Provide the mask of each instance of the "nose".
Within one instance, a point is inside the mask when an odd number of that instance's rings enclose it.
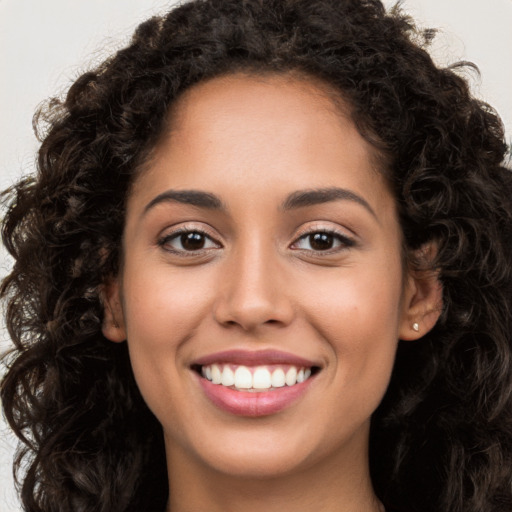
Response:
[[[226,263],[219,284],[216,304],[214,308],[214,315],[217,322],[227,327],[237,326],[247,332],[257,330],[265,326],[277,326],[284,327],[292,322],[294,315],[294,308],[287,293],[286,278],[279,256],[274,249],[264,251],[260,244],[252,243],[246,248],[234,252],[231,258]]]

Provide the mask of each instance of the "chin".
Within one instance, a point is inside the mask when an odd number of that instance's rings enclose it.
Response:
[[[224,454],[205,462],[216,471],[235,478],[252,479],[258,480],[280,478],[288,476],[299,472],[304,469],[310,464],[296,453],[285,453],[274,449],[242,454],[238,453],[227,456]]]
[[[178,458],[194,459],[197,471],[213,472],[219,474],[247,479],[272,479],[294,474],[314,464],[316,459],[321,455],[322,450],[318,443],[311,442],[311,437],[304,431],[299,435],[300,428],[291,433],[283,429],[283,425],[262,421],[259,429],[255,431],[253,426],[247,428],[221,429],[218,425],[211,430],[216,435],[206,432],[198,432],[194,439],[189,438],[177,444],[175,441],[177,436],[172,434],[166,437],[166,447],[172,467],[172,460]],[[191,449],[194,455],[190,457]]]

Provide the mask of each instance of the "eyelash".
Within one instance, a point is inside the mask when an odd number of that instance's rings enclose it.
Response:
[[[220,248],[223,246],[205,231],[201,229],[183,227],[169,234],[167,234],[158,239],[157,244],[165,250],[179,256],[186,257],[201,255],[213,248]],[[301,234],[290,246],[291,249],[321,256],[326,256],[343,251],[355,246],[356,242],[345,234],[335,230],[321,229],[311,229]],[[295,247],[301,241],[307,240],[316,235],[324,235],[329,237],[338,242],[338,246],[333,248],[321,249],[311,249]],[[173,241],[180,239],[184,235],[200,235],[205,243],[211,243],[214,247],[210,247],[188,250],[183,247],[183,240],[181,241],[182,249],[171,248],[169,244]],[[311,238],[309,244],[311,247]]]
[[[180,239],[184,235],[190,235],[197,234],[201,236],[206,243],[208,241],[217,247],[221,247],[221,244],[212,237],[205,231],[201,229],[184,227],[176,230],[169,234],[167,234],[158,239],[157,244],[165,250],[174,254],[185,257],[201,255],[214,247],[201,248],[194,250],[188,250],[184,248],[180,249],[172,248],[169,245],[172,241]],[[183,248],[183,240],[181,244]]]
[[[325,256],[341,252],[355,246],[356,244],[355,240],[349,237],[345,234],[332,229],[317,228],[315,229],[311,229],[306,232],[301,234],[291,245],[292,249],[301,251],[312,252],[316,255]],[[293,248],[301,241],[310,239],[309,241],[311,246],[311,237],[316,235],[322,235],[330,237],[339,244],[338,247],[323,249],[319,249],[317,250],[313,249]]]

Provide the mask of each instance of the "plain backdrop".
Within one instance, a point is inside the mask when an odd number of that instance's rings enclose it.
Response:
[[[156,13],[161,13],[176,2],[156,0],[0,0],[0,191],[15,182],[22,175],[33,171],[37,142],[32,131],[32,115],[39,103],[48,97],[64,93],[78,75],[128,42],[130,35],[139,22]],[[474,94],[492,104],[501,115],[506,127],[507,139],[510,144],[512,133],[512,0],[405,0],[402,8],[416,19],[420,26],[438,28],[439,32],[432,47],[436,60],[444,65],[461,60],[474,61],[480,69],[481,77],[471,74]],[[14,442],[0,417],[0,512],[21,512],[13,490],[11,467]],[[10,263],[4,250],[0,248],[0,279],[7,273]],[[0,320],[0,352],[8,346],[7,336]],[[394,0],[385,2],[388,6],[394,4]]]

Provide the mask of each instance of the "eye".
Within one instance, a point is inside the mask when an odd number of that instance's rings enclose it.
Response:
[[[214,240],[204,232],[197,230],[181,230],[162,237],[158,242],[159,245],[165,249],[175,253],[187,253],[198,252],[214,248],[219,248],[220,244]]]
[[[330,231],[314,231],[306,234],[300,237],[297,241],[292,244],[292,249],[295,249],[318,252],[333,252],[354,246],[355,242],[346,236],[336,232]]]

